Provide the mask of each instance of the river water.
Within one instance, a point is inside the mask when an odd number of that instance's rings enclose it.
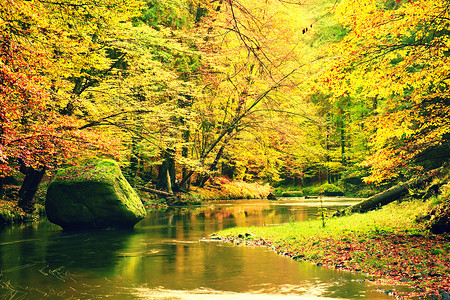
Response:
[[[168,212],[150,214],[130,231],[64,232],[57,226],[46,221],[4,228],[0,234],[0,295],[5,299],[183,299],[338,299],[393,299],[363,279],[361,275],[325,268],[283,257],[264,247],[246,247],[202,240],[205,236],[219,230],[235,226],[275,226],[283,223],[317,218],[317,200],[307,200],[299,198],[291,198],[278,201],[258,200],[248,200],[206,203],[200,206]],[[323,203],[331,210],[355,203],[352,199],[329,199]]]

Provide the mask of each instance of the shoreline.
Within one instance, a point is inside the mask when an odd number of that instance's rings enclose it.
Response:
[[[311,263],[321,267],[337,269],[366,275],[368,281],[376,285],[403,286],[411,287],[413,292],[401,292],[394,290],[384,291],[390,295],[403,299],[411,298],[420,299],[450,299],[450,235],[433,235],[410,222],[413,218],[403,223],[398,222],[391,227],[384,224],[380,215],[393,213],[394,206],[390,206],[387,210],[383,209],[370,213],[381,222],[365,226],[366,217],[360,214],[327,220],[327,227],[321,228],[321,221],[318,220],[287,224],[276,226],[232,228],[212,234],[209,238],[239,246],[252,246],[267,247],[279,254],[300,261]],[[405,204],[400,218],[404,217],[412,207]],[[395,222],[395,216],[388,221]],[[356,228],[351,231],[352,223]],[[415,213],[419,213],[420,209],[416,209]],[[358,220],[361,224],[355,225]]]
[[[268,241],[261,238],[254,240],[250,240],[238,237],[219,238],[221,242],[230,243],[236,246],[267,247],[278,254],[292,259],[296,261],[310,263],[320,267],[343,270],[347,272],[358,273],[365,276],[367,281],[375,285],[403,286],[409,287],[414,289],[414,291],[408,292],[401,292],[394,290],[379,290],[382,292],[400,299],[411,298],[450,299],[450,289],[448,288],[450,283],[450,274],[445,275],[437,272],[431,272],[424,274],[420,272],[416,273],[410,273],[398,271],[394,271],[395,275],[392,271],[374,270],[375,269],[368,270],[354,264],[348,259],[354,253],[354,249],[349,249],[350,247],[341,248],[343,256],[348,258],[339,259],[333,258],[333,255],[325,255],[327,258],[323,260],[317,259],[305,259],[305,255],[288,251],[284,251],[284,247],[275,247],[272,241]],[[426,288],[423,284],[425,282],[433,282],[437,277],[442,279],[441,284]],[[406,236],[397,236],[392,244],[398,244],[398,239],[404,239]],[[421,244],[420,238],[415,237],[416,244]],[[441,242],[447,242],[450,238],[442,238]],[[422,241],[430,237],[422,236]],[[213,240],[217,236],[212,236]]]

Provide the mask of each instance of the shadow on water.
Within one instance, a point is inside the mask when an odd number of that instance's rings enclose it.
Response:
[[[44,221],[38,223],[11,227],[0,233],[0,292],[8,298],[60,298],[93,299],[109,297],[113,299],[284,299],[338,298],[351,299],[363,298],[391,299],[362,280],[361,276],[318,267],[279,256],[266,248],[246,247],[237,247],[219,242],[205,242],[200,239],[215,231],[234,226],[262,226],[316,218],[317,207],[304,200],[291,199],[284,201],[272,202],[263,200],[255,201],[215,202],[187,209],[181,209],[170,212],[151,214],[139,223],[134,230],[126,231],[64,232],[57,226]],[[326,203],[331,207],[340,207],[344,201],[338,203],[334,200]]]

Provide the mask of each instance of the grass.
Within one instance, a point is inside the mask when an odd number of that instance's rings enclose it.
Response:
[[[331,218],[327,220],[327,224],[324,229],[320,220],[315,220],[304,222],[298,222],[286,224],[281,226],[267,227],[235,228],[228,229],[217,233],[217,235],[226,237],[249,231],[256,235],[266,238],[271,238],[276,237],[277,240],[294,236],[298,239],[313,239],[329,237],[340,238],[348,233],[357,234],[364,234],[376,232],[404,232],[406,228],[415,232],[423,230],[422,226],[414,221],[417,216],[424,214],[427,210],[427,206],[420,201],[414,201],[410,202],[405,202],[394,205],[389,205],[382,209],[363,214],[355,214],[338,218]]]
[[[0,200],[0,226],[16,223],[19,223],[29,221],[37,220],[40,216],[44,215],[45,211],[44,206],[39,204],[36,205],[36,210],[32,214],[28,214],[23,211],[19,206],[18,208],[17,202],[4,200]]]
[[[425,203],[421,201],[409,201],[400,203],[393,203],[386,206],[382,209],[364,214],[354,214],[349,216],[328,219],[324,228],[321,220],[316,220],[304,222],[290,223],[279,226],[274,226],[239,228],[231,228],[214,234],[223,240],[237,244],[266,246],[283,255],[317,264],[322,266],[342,269],[350,271],[363,272],[391,284],[407,284],[415,288],[415,293],[410,293],[405,296],[429,296],[450,293],[450,258],[449,235],[434,236],[430,234],[423,223],[416,222],[417,218],[425,214],[429,209],[430,202]]]

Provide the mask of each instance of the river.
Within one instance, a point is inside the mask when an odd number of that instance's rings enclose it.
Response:
[[[316,299],[392,299],[375,286],[364,281],[361,275],[321,267],[283,257],[264,247],[253,247],[235,246],[226,243],[205,241],[204,237],[216,231],[234,226],[275,226],[283,223],[317,218],[318,201],[298,198],[291,198],[278,201],[258,200],[249,200],[213,202],[190,208],[183,208],[168,212],[150,214],[130,231],[63,232],[59,227],[46,221],[8,227],[0,232],[0,294],[5,299],[172,299]],[[326,198],[323,203],[331,210],[355,203],[354,199]]]

